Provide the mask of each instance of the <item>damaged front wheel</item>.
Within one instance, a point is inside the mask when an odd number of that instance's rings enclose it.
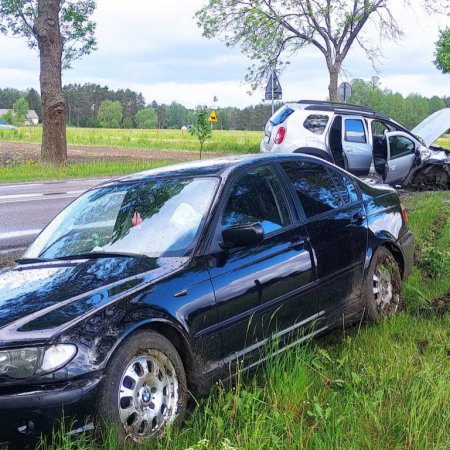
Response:
[[[444,168],[436,166],[431,168],[428,170],[422,170],[416,174],[411,185],[417,190],[446,190],[450,188],[450,177]]]

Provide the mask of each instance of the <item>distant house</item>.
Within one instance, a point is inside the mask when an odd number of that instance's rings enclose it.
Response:
[[[32,125],[37,125],[39,122],[39,118],[35,110],[29,110],[27,114],[26,119],[27,124]],[[11,111],[14,114],[12,110],[10,109],[0,109],[0,118],[2,117],[6,114]]]

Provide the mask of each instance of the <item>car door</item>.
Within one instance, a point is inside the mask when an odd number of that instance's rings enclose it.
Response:
[[[267,165],[247,170],[229,183],[229,189],[219,210],[210,255],[210,274],[215,293],[222,336],[223,354],[226,364],[242,359],[248,368],[262,359],[268,339],[274,334],[284,337],[286,333],[314,320],[317,310],[317,301],[309,290],[314,284],[314,278],[312,254],[304,225],[299,224],[295,216],[292,202],[286,194],[286,190],[273,167]],[[259,244],[245,248],[236,248],[226,251],[221,250],[219,245],[223,230],[233,226],[259,222],[263,226],[264,238]]]
[[[388,158],[388,170],[385,178],[386,183],[401,183],[406,178],[414,164],[416,157],[416,149],[419,144],[414,141],[407,133],[401,132],[390,132],[386,134]]]
[[[356,308],[363,279],[364,264],[366,256],[368,233],[364,206],[358,189],[353,180],[344,173],[329,166],[310,161],[294,161],[281,164],[291,185],[297,196],[298,205],[304,218],[316,262],[316,274],[318,286],[317,295],[320,304],[319,308],[338,320],[342,320],[341,314],[359,314]]]
[[[347,160],[347,166],[349,171],[357,175],[366,175],[369,171],[372,159],[372,146],[370,141],[366,123],[362,117],[358,116],[343,116],[342,137],[342,146],[344,154]]]

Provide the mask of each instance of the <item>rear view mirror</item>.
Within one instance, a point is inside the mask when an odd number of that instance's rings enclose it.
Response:
[[[250,224],[237,225],[223,230],[222,235],[223,242],[219,245],[223,248],[227,249],[241,247],[248,247],[260,243],[264,238],[264,232],[261,223],[248,223]]]

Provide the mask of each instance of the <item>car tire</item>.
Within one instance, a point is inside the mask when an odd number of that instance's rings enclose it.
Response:
[[[107,367],[105,377],[102,383],[97,410],[97,418],[107,427],[112,425],[117,431],[120,439],[142,443],[148,441],[151,437],[159,435],[168,423],[175,427],[181,425],[185,416],[187,399],[186,375],[182,361],[175,347],[163,336],[153,331],[138,331],[129,336],[114,353]]]
[[[391,316],[399,312],[402,308],[402,283],[401,276],[398,264],[391,252],[386,247],[380,247],[375,253],[369,268],[365,285],[365,293],[367,313],[368,319],[372,321],[378,321],[386,317]]]

